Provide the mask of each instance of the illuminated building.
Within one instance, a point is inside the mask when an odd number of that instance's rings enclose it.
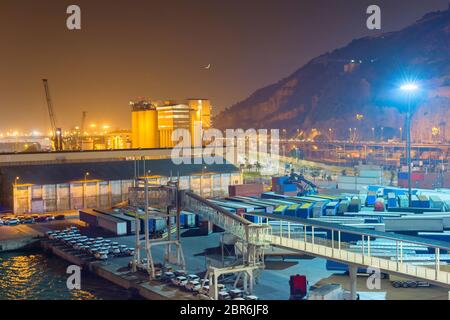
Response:
[[[132,148],[170,148],[174,146],[172,139],[172,133],[178,129],[187,129],[191,134],[193,144],[194,142],[194,133],[211,127],[211,105],[209,100],[201,99],[189,99],[183,102],[169,101],[149,101],[143,100],[130,103],[132,110]]]

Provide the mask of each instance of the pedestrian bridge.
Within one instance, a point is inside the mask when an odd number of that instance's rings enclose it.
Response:
[[[199,214],[211,222],[254,245],[265,246],[269,245],[301,252],[308,255],[320,257],[360,268],[375,268],[384,273],[397,275],[402,277],[422,280],[440,286],[450,288],[450,273],[441,269],[441,255],[450,252],[450,243],[431,240],[422,238],[368,230],[311,220],[270,214],[250,214],[257,217],[258,223],[251,223],[247,220],[233,214],[192,193],[187,193],[185,196],[188,200],[185,210]],[[404,250],[412,246],[425,247],[435,255],[435,260],[430,263],[420,265],[404,261]],[[372,256],[372,243],[375,239],[379,240],[383,239],[396,242],[395,258]],[[349,235],[354,239],[362,240],[361,251],[350,250],[350,241],[344,241]],[[327,238],[315,236],[318,231],[324,231],[328,234]]]
[[[257,222],[253,223],[216,205],[200,196],[189,191],[176,191],[177,196],[173,196],[173,189],[162,187],[156,192],[150,190],[147,204],[151,206],[178,206],[180,210],[190,211],[200,216],[239,238],[247,247],[244,260],[247,264],[258,264],[263,259],[264,251],[270,246],[274,246],[303,253],[307,255],[324,258],[348,265],[352,282],[352,295],[356,296],[356,269],[361,268],[367,268],[378,269],[384,273],[425,281],[438,286],[450,288],[450,273],[442,269],[441,255],[450,252],[450,243],[425,239],[417,237],[381,232],[306,219],[270,214],[257,213],[245,214],[255,217]],[[395,243],[395,257],[373,256],[372,251],[372,243],[375,239],[380,240],[384,239]],[[434,254],[434,260],[423,263],[412,263],[404,253],[410,247],[419,247],[427,248],[429,252]],[[360,240],[362,244],[360,249],[350,248],[355,240]],[[320,232],[326,232],[328,237],[320,237],[316,235]]]

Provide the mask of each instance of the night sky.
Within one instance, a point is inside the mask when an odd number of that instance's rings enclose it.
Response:
[[[255,90],[286,77],[314,57],[345,45],[355,38],[378,33],[366,29],[366,8],[373,3],[382,7],[382,32],[400,30],[428,12],[447,8],[450,0],[270,0],[181,0],[177,1],[99,0],[0,0],[0,132],[11,130],[49,130],[49,123],[41,79],[49,78],[58,125],[67,128],[80,124],[82,110],[88,111],[88,124],[93,122],[125,128],[130,128],[129,100],[141,96],[157,99],[210,98],[217,111],[248,97]],[[71,4],[78,4],[82,10],[82,31],[69,31],[66,27],[66,7]],[[203,67],[212,64],[210,71]]]

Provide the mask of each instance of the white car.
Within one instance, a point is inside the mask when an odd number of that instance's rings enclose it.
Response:
[[[183,276],[179,276],[173,279],[172,280],[172,284],[176,286],[185,286],[188,280],[187,277]]]
[[[189,281],[199,281],[200,279],[200,277],[194,274],[189,274],[191,275],[187,275],[188,282]]]
[[[230,294],[233,299],[238,298],[242,298],[243,296],[243,291],[239,289],[232,289],[231,291],[230,289]]]
[[[4,223],[2,219],[0,219],[0,226],[4,225]]]
[[[196,280],[189,280],[185,286],[185,289],[188,291],[192,292],[196,291],[193,289],[198,288],[198,290],[201,286],[201,285],[200,281]]]
[[[99,251],[95,253],[95,258],[98,260],[107,260],[108,258],[108,252],[106,251]]]
[[[209,286],[209,281],[208,279],[202,280],[202,279],[198,281],[200,283],[194,287],[192,291],[196,292],[200,292],[202,288],[202,283],[204,287]]]
[[[231,298],[230,299],[230,294],[228,292],[224,291],[219,291],[218,294],[218,300],[230,300]]]

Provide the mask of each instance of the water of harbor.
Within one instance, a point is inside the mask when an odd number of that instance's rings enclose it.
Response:
[[[68,265],[66,262],[54,256],[49,256],[38,251],[27,252],[0,253],[0,300],[113,300],[128,299],[128,293],[126,290],[114,285],[107,281],[86,272],[82,272],[81,283],[81,290],[69,290],[66,285],[67,278],[66,269]]]

